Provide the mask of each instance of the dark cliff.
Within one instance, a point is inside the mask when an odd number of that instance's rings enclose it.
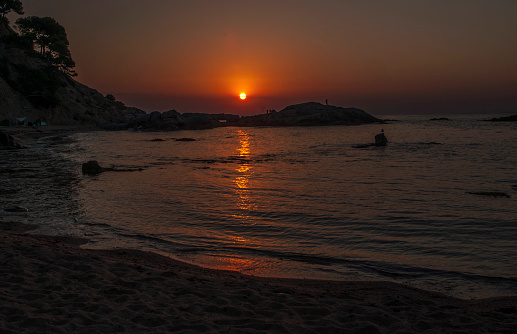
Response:
[[[119,123],[146,113],[136,108],[127,107],[122,103],[115,100],[112,96],[106,97],[97,91],[78,82],[66,74],[51,66],[21,45],[18,37],[5,20],[0,20],[0,120],[26,117],[30,121],[43,118],[47,123],[57,125],[78,125],[82,124],[97,125],[108,122]]]

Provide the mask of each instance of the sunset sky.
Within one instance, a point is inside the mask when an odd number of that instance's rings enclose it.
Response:
[[[242,114],[255,114],[301,102],[316,101],[346,107],[358,107],[372,114],[451,112],[517,112],[517,1],[507,0],[374,0],[356,1],[334,0],[244,0],[238,1],[188,0],[22,0],[26,15],[51,16],[66,28],[79,81],[106,94],[110,93],[127,105],[139,107],[149,112],[175,109],[180,112],[222,112]],[[245,101],[238,98],[243,91],[249,96]],[[10,15],[11,22],[16,21],[17,15]]]

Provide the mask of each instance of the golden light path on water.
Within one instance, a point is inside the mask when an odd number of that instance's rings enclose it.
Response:
[[[256,208],[256,204],[251,194],[251,178],[254,172],[252,166],[248,160],[251,154],[251,136],[244,130],[238,128],[237,132],[239,140],[239,146],[237,147],[238,157],[241,161],[236,168],[237,175],[233,180],[233,190],[236,196],[235,203],[235,208],[238,209],[237,214],[230,215],[242,224],[251,225],[255,224],[248,213]],[[221,257],[219,253],[213,255],[218,261],[217,269],[239,271],[243,272],[247,270],[252,269],[257,275],[262,270],[256,269],[265,266],[260,260],[247,257],[234,255],[226,257]],[[227,236],[232,239],[235,247],[247,246],[250,242],[250,240],[241,236]]]
[[[249,157],[251,152],[250,147],[250,137],[246,131],[238,129],[240,147],[238,148],[239,156],[244,162],[239,165],[235,170],[240,174],[234,179],[235,187],[235,191],[238,196],[237,206],[243,213],[254,208],[254,204],[250,195],[250,178],[253,173],[252,167],[247,160]],[[243,221],[248,218],[244,213],[235,217]]]

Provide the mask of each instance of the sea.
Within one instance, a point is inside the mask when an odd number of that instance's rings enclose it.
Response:
[[[199,266],[257,276],[348,281],[391,281],[464,299],[517,295],[517,123],[483,121],[499,115],[390,115],[388,123],[353,126],[276,127],[225,127],[207,130],[167,132],[101,131],[54,135],[42,138],[25,150],[0,151],[0,208],[3,222],[18,221],[39,226],[32,233],[86,238],[90,241],[81,247],[93,249],[135,249],[153,252]],[[94,159],[102,166],[115,169],[95,176],[82,175],[81,164]],[[365,146],[382,130],[390,141],[386,147]],[[15,206],[27,208],[29,212],[11,212],[4,210]]]

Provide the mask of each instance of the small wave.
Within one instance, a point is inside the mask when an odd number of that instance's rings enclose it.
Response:
[[[193,163],[216,164],[225,164],[229,163],[244,164],[248,164],[261,163],[270,161],[274,160],[274,155],[265,155],[263,156],[246,157],[236,156],[232,156],[219,158],[209,159],[194,159],[196,158],[188,159],[180,159],[186,163]]]
[[[457,271],[425,268],[377,261],[370,261],[362,259],[353,259],[337,258],[320,255],[314,255],[290,252],[278,252],[273,250],[245,247],[228,246],[216,251],[223,252],[231,251],[236,254],[247,255],[257,255],[282,260],[302,262],[311,265],[315,265],[322,266],[333,272],[343,272],[338,269],[349,271],[350,270],[370,276],[373,274],[381,279],[394,279],[398,281],[404,281],[429,280],[433,279],[444,280],[452,280],[467,281],[481,285],[486,284],[495,286],[499,285],[506,288],[517,288],[517,278],[482,275]],[[204,252],[213,253],[214,249],[199,249],[195,252]],[[317,270],[324,270],[321,267]]]

